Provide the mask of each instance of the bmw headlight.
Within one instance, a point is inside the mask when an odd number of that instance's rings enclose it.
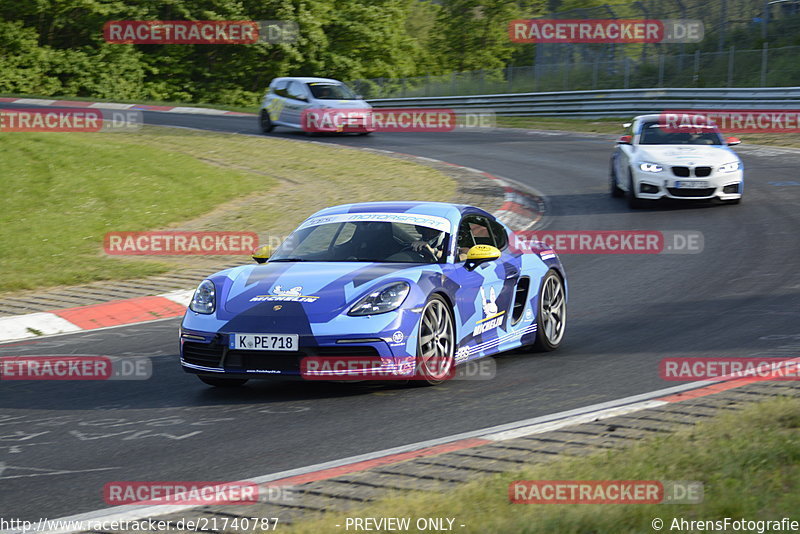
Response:
[[[395,310],[401,305],[407,296],[410,290],[410,285],[405,282],[397,282],[371,292],[354,304],[347,314],[353,316],[361,316],[379,314]]]
[[[719,167],[719,173],[729,173],[737,171],[741,169],[741,162],[737,161],[726,163]]]
[[[645,172],[656,173],[663,171],[663,167],[659,164],[648,162],[640,162],[639,165],[640,170]]]
[[[194,294],[191,302],[188,308],[192,311],[203,314],[210,314],[214,312],[216,303],[215,286],[210,280],[205,280],[200,283]]]

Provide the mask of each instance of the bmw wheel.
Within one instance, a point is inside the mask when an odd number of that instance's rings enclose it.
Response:
[[[454,323],[451,311],[444,299],[438,295],[433,295],[426,304],[421,314],[417,344],[416,369],[416,383],[420,385],[436,385],[449,378],[455,365],[454,350],[455,344]]]
[[[615,168],[614,160],[612,158],[610,166],[609,178],[610,192],[611,196],[615,198],[619,198],[623,196],[624,192],[620,189],[617,183],[617,178]]]
[[[537,334],[534,348],[541,351],[552,351],[559,347],[563,338],[566,322],[566,295],[564,285],[561,278],[554,270],[550,270],[545,276],[541,284],[538,300],[537,321]]]
[[[641,199],[637,196],[635,187],[635,183],[633,179],[632,171],[629,170],[628,185],[628,190],[626,194],[628,202],[629,207],[633,209],[640,209],[646,206],[647,201]]]

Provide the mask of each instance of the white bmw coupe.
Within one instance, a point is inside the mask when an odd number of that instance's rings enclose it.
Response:
[[[743,191],[743,166],[739,156],[728,147],[740,144],[739,138],[731,137],[725,139],[715,126],[709,125],[700,129],[682,130],[668,127],[663,120],[662,114],[636,116],[631,123],[625,124],[626,134],[618,138],[610,164],[610,192],[613,197],[626,196],[631,208],[641,208],[654,201],[662,198],[683,199],[718,199],[724,203],[739,204]],[[702,123],[705,118],[699,117],[697,123]]]

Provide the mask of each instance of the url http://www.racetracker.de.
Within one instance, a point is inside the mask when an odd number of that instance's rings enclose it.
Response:
[[[800,531],[800,521],[785,517],[774,520],[750,520],[742,518],[734,518],[728,517],[710,520],[689,520],[679,517],[665,520],[657,517],[651,521],[652,530],[659,532],[696,532],[700,531],[715,532],[742,532],[762,534],[772,532],[795,532]]]
[[[194,519],[166,520],[149,519],[127,520],[63,520],[42,518],[35,521],[0,518],[0,532],[31,533],[35,532],[118,531],[146,532],[163,531],[186,531],[209,532],[214,531],[221,532],[229,529],[242,532],[254,532],[275,531],[279,521],[278,517],[203,517]]]

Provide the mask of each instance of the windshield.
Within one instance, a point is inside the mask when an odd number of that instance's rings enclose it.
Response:
[[[346,86],[342,84],[336,84],[325,82],[313,82],[308,84],[313,96],[315,99],[330,100],[356,100],[358,99],[354,92]]]
[[[433,228],[411,224],[387,222],[364,221],[362,222],[338,222],[302,227],[291,234],[271,257],[270,262],[291,261],[384,262],[417,263],[442,263],[446,258],[446,245],[449,240],[449,234]]]
[[[719,131],[715,128],[711,127],[706,127],[702,128],[694,127],[686,131],[682,131],[671,128],[667,129],[665,125],[654,122],[649,122],[643,124],[639,141],[639,145],[724,145]]]

